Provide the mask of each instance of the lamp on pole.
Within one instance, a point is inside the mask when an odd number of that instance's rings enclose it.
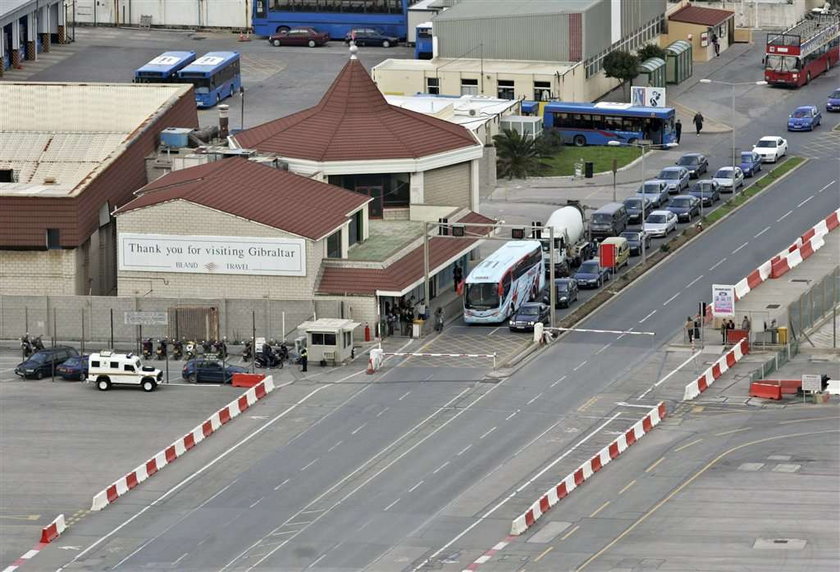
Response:
[[[616,140],[612,140],[608,142],[608,146],[620,146],[625,145],[635,147],[641,149],[642,171],[641,184],[644,186],[646,178],[646,154],[649,149],[653,147],[653,143],[641,143],[637,141],[634,142],[622,143]],[[646,251],[645,242],[646,237],[644,231],[644,222],[646,217],[645,208],[645,198],[642,194],[641,205],[642,210],[641,215],[640,245],[641,263],[643,266],[646,261]]]
[[[730,86],[731,94],[731,141],[732,163],[733,171],[736,165],[737,167],[736,158],[735,131],[735,86],[766,85],[767,81],[739,82],[729,82],[705,78],[698,80],[704,84],[718,84]]]

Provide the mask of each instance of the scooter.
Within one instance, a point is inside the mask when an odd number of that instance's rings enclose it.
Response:
[[[268,345],[267,349],[264,345],[264,350],[256,354],[254,360],[255,366],[260,367],[272,368],[276,367],[281,368],[283,367],[283,362],[277,354]]]
[[[172,356],[174,360],[181,360],[183,356],[183,343],[181,339],[173,341],[173,351]]]
[[[253,358],[253,350],[251,341],[246,341],[242,353],[242,361],[247,362]]]
[[[39,351],[44,349],[44,346],[42,340],[41,341],[42,336],[40,335],[33,340],[33,346],[35,351]]]
[[[218,359],[223,360],[227,358],[228,354],[225,340],[224,339],[218,340],[213,343],[213,349],[214,349]]]
[[[185,356],[187,360],[195,359],[197,356],[197,346],[196,342],[192,341],[188,341],[185,347]]]
[[[162,360],[166,358],[168,351],[167,347],[167,343],[168,343],[166,339],[160,339],[158,345],[156,349],[156,360]]]
[[[152,357],[153,349],[153,340],[150,337],[142,341],[142,355],[143,359],[149,359]]]
[[[201,343],[202,349],[204,354],[209,356],[212,352],[213,350],[214,344],[212,341],[208,340],[203,340]]]
[[[24,360],[28,359],[32,355],[33,351],[33,347],[29,337],[28,333],[23,337],[21,339],[21,348]]]
[[[289,357],[289,350],[285,343],[286,342],[281,342],[277,352],[279,358],[282,363],[288,361]]]

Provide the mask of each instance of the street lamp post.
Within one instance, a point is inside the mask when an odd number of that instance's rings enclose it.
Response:
[[[731,146],[732,158],[733,178],[734,176],[734,168],[737,166],[736,161],[735,127],[735,90],[736,86],[748,85],[766,85],[767,81],[741,82],[729,82],[705,78],[698,80],[704,84],[718,84],[730,86],[731,94]]]

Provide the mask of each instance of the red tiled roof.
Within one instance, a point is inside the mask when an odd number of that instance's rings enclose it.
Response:
[[[350,59],[316,106],[238,133],[234,138],[239,146],[286,157],[324,162],[354,160],[369,160],[417,158],[452,150],[474,146],[478,143],[468,130],[452,123],[388,104],[358,59]]]
[[[354,268],[328,266],[324,268],[318,288],[319,294],[346,294],[371,295],[378,291],[401,292],[422,278],[424,274],[423,259],[423,245],[413,250],[384,269]],[[473,240],[435,237],[429,240],[429,266],[433,269],[462,253],[472,250],[480,239]],[[485,223],[492,224],[494,220],[472,212],[454,222],[471,223]],[[481,227],[468,227],[467,234],[483,234]]]
[[[307,238],[317,240],[332,232],[346,222],[348,214],[369,202],[370,197],[242,158],[229,158],[173,172],[162,177],[140,189],[138,197],[117,210],[117,214],[178,199],[195,203]]]
[[[709,8],[687,5],[669,16],[669,20],[694,24],[709,26],[715,26],[724,22],[728,19],[734,16],[734,12],[727,10]]]

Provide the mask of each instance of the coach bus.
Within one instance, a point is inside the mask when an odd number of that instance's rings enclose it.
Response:
[[[328,34],[331,39],[342,40],[352,29],[363,28],[377,28],[387,35],[398,37],[404,42],[407,35],[407,11],[410,0],[254,0],[253,5],[252,24],[255,35],[268,36],[297,27],[311,27]]]
[[[162,54],[156,57],[143,66],[134,71],[134,83],[172,83],[178,81],[178,72],[196,59],[196,52],[188,51],[170,51]]]
[[[433,55],[433,47],[432,22],[426,22],[416,26],[415,55],[415,59],[432,59]]]
[[[507,242],[475,267],[470,273],[465,281],[464,306],[464,321],[468,324],[486,324],[503,322],[519,308],[521,304],[539,297],[545,285],[545,276],[541,242],[534,240],[518,240]]]
[[[840,61],[840,15],[831,14],[810,14],[803,20],[779,34],[768,33],[765,52],[765,81],[770,85],[797,87],[805,85]]]
[[[240,56],[238,52],[209,52],[193,62],[178,73],[180,83],[193,83],[197,107],[212,107],[224,99],[233,95],[240,90],[241,85],[240,66]]]
[[[554,130],[559,133],[564,143],[578,146],[591,145],[606,145],[613,141],[623,144],[632,144],[645,140],[656,146],[668,146],[676,143],[675,125],[675,111],[671,108],[649,107],[635,107],[628,103],[599,102],[599,103],[551,102],[544,106],[543,124],[544,130]]]

